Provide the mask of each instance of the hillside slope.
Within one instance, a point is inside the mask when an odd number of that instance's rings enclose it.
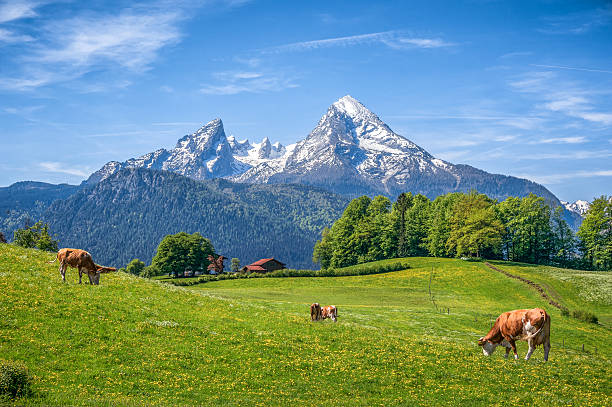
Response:
[[[488,330],[490,315],[521,306],[543,306],[537,294],[525,289],[515,281],[489,271],[480,264],[448,259],[409,259],[411,270],[372,276],[332,278],[256,279],[207,283],[195,289],[184,289],[118,273],[103,276],[100,286],[78,285],[74,269],[68,273],[66,285],[60,279],[56,264],[47,264],[52,254],[0,244],[0,355],[5,359],[25,361],[33,374],[35,394],[24,403],[40,405],[351,405],[606,405],[609,401],[612,352],[609,329],[563,317],[551,309],[553,346],[548,363],[542,363],[542,349],[538,349],[529,362],[502,359],[501,351],[486,359],[476,344],[476,339]],[[314,300],[339,306],[339,322],[310,323],[307,305]],[[450,314],[436,312],[428,297],[428,282],[433,267],[432,290],[439,307],[450,307]],[[523,356],[526,348],[522,343],[518,350]],[[586,353],[578,350],[584,342]]]
[[[14,231],[19,228],[23,228],[26,223],[33,224],[40,219],[43,213],[53,201],[67,198],[78,190],[80,186],[65,184],[58,184],[58,185],[40,182],[25,181],[15,183],[7,187],[0,187],[0,232],[4,233],[7,239],[12,239]]]
[[[210,238],[217,252],[229,258],[237,257],[245,265],[261,258],[275,257],[294,268],[312,268],[312,249],[323,228],[332,224],[340,215],[347,203],[346,198],[316,188],[297,185],[261,185],[239,184],[221,179],[198,181],[171,172],[142,169],[125,169],[90,187],[84,188],[65,200],[56,201],[44,214],[43,219],[49,222],[51,230],[58,235],[61,247],[77,247],[90,251],[98,263],[121,267],[135,257],[149,263],[164,235],[185,231],[189,233],[199,232],[205,237]]]

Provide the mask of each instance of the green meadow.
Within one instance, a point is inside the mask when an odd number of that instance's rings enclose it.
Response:
[[[554,405],[612,405],[612,274],[495,262],[495,266],[539,283],[549,295],[567,308],[588,310],[598,315],[599,325],[564,316],[524,283],[491,270],[482,263],[440,258],[408,258],[409,269],[390,273],[349,277],[228,279],[184,288],[120,273],[102,275],[100,286],[79,285],[75,269],[67,271],[67,284],[62,283],[53,254],[2,244],[0,248],[0,359],[24,361],[33,376],[33,394],[13,402],[28,405],[303,405],[330,406],[457,405]],[[504,310],[544,307],[552,317],[550,360],[545,364],[541,347],[525,362],[526,343],[519,343],[519,361],[503,359],[503,349],[486,358],[477,345],[477,339],[487,333],[492,320]],[[313,323],[309,319],[309,305],[313,302],[337,305],[339,320]]]

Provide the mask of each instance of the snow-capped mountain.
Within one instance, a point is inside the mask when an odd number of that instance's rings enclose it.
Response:
[[[590,203],[588,201],[582,200],[578,200],[572,203],[571,203],[564,201],[560,201],[563,206],[569,211],[577,213],[582,216],[584,216],[587,211],[588,211],[590,207]]]
[[[89,177],[87,184],[96,183],[108,177],[123,168],[147,168],[171,171],[196,179],[204,179],[228,177],[245,172],[251,166],[234,158],[233,154],[234,149],[225,134],[222,122],[219,118],[208,123],[192,134],[179,139],[174,149],[170,150],[161,149],[137,158],[133,158],[123,162],[111,161]]]
[[[302,141],[285,147],[278,143],[272,144],[267,137],[260,143],[251,143],[247,140],[238,141],[234,136],[226,137],[221,120],[215,119],[196,132],[180,139],[173,150],[159,150],[122,163],[110,162],[90,177],[87,182],[94,183],[125,167],[142,167],[169,170],[197,179],[216,178],[220,177],[240,182],[255,183],[297,183],[319,186],[334,192],[353,196],[380,194],[395,196],[402,192],[421,193],[431,198],[447,192],[477,190],[499,200],[509,196],[524,196],[531,192],[543,197],[556,206],[559,200],[543,186],[524,179],[488,173],[467,165],[456,165],[436,158],[406,138],[393,132],[380,118],[348,94],[332,104],[311,133]]]

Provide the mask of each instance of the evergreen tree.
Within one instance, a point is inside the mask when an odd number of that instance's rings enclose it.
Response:
[[[47,251],[58,251],[58,241],[53,239],[52,238],[49,233],[49,228],[48,224],[38,220],[33,226],[27,226],[23,229],[17,229],[14,233],[13,243],[26,248],[36,248]]]
[[[394,206],[394,210],[397,214],[396,218],[398,227],[398,246],[397,253],[398,257],[404,257],[408,255],[408,247],[406,239],[406,213],[412,205],[413,198],[412,193],[408,192],[409,193],[401,193],[398,197]]]
[[[232,272],[238,272],[240,269],[240,260],[237,258],[232,258],[231,260],[231,264],[230,268]]]

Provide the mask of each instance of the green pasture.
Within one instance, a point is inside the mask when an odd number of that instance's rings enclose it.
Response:
[[[226,280],[182,288],[121,273],[102,275],[101,286],[79,285],[76,270],[67,272],[67,284],[62,283],[52,254],[0,244],[0,359],[24,361],[34,376],[34,394],[15,403],[38,405],[317,405],[326,406],[459,405],[611,405],[612,397],[611,274],[573,271],[496,262],[496,266],[544,284],[565,307],[592,310],[603,323],[596,325],[563,316],[524,284],[487,268],[484,264],[437,258],[408,258],[409,270],[376,275],[326,278],[279,278]],[[552,348],[549,361],[544,364],[540,347],[529,361],[504,360],[502,350],[487,359],[475,342],[488,331],[491,319],[507,309],[545,307],[552,316]],[[338,306],[339,321],[309,322],[309,304],[315,302]],[[527,345],[520,343],[519,355],[524,357]]]

